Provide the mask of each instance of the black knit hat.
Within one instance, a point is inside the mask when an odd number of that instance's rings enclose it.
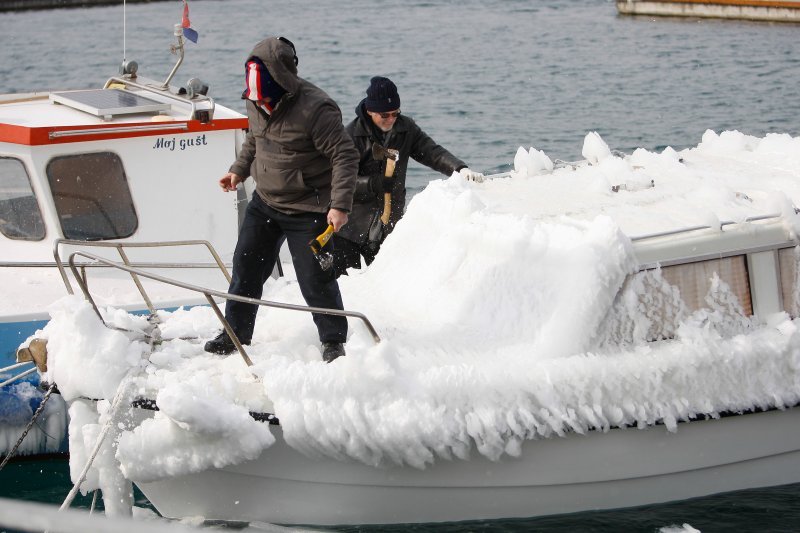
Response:
[[[397,88],[393,82],[387,78],[376,76],[371,79],[370,85],[366,92],[367,96],[365,100],[366,110],[372,112],[387,112],[396,110],[400,108],[400,98],[397,91]]]

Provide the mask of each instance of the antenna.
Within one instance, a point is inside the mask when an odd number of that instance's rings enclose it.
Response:
[[[126,0],[123,0],[123,65],[126,61]]]
[[[136,78],[136,73],[138,69],[138,65],[136,61],[127,61],[126,54],[126,34],[127,36],[126,27],[126,0],[123,0],[123,60],[118,72],[122,75],[125,75],[131,78]]]

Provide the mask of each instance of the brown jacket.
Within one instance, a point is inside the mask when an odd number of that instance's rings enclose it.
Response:
[[[243,177],[252,176],[256,184],[256,192],[271,207],[288,214],[304,212],[327,212],[331,207],[350,213],[357,174],[359,157],[351,139],[344,129],[340,110],[334,101],[323,91],[309,82],[298,77],[292,47],[275,37],[270,37],[257,44],[248,57],[256,56],[264,63],[275,81],[287,91],[269,116],[250,100],[246,103],[249,128],[239,156],[229,170]]]

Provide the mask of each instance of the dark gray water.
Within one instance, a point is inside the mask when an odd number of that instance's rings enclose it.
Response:
[[[696,145],[706,129],[733,129],[759,136],[769,132],[800,133],[800,25],[736,21],[618,16],[611,0],[431,0],[427,1],[347,0],[332,2],[249,0],[194,0],[190,3],[192,26],[200,32],[199,44],[187,43],[187,57],[175,80],[183,85],[191,76],[206,80],[219,103],[241,110],[243,63],[253,44],[268,34],[290,37],[298,48],[301,75],[323,88],[339,103],[348,122],[372,75],[390,76],[399,86],[403,112],[411,115],[435,139],[479,171],[507,170],[518,147],[543,149],[552,159],[579,159],[585,133],[596,129],[613,149],[630,151],[637,147],[656,149],[669,145],[678,148]],[[123,57],[123,6],[0,14],[0,93],[98,86],[114,73]],[[164,80],[174,63],[169,51],[173,23],[180,22],[181,3],[176,0],[127,6],[126,58],[139,61],[141,75]],[[411,167],[410,182],[420,187],[435,175],[423,167]]]
[[[735,129],[758,137],[768,132],[800,133],[800,25],[688,19],[625,18],[617,15],[613,2],[602,0],[434,0],[426,1],[342,0],[329,2],[252,0],[191,0],[191,21],[200,34],[199,44],[187,43],[187,58],[174,80],[183,85],[191,76],[206,80],[219,103],[241,110],[243,62],[253,44],[268,34],[285,35],[297,45],[301,75],[325,89],[341,106],[348,122],[372,75],[387,75],[399,85],[404,113],[412,115],[429,134],[477,170],[488,172],[508,169],[519,146],[543,149],[551,158],[578,159],[586,132],[597,130],[614,150],[696,146],[705,130]],[[101,86],[123,60],[123,10],[121,6],[0,14],[0,93]],[[654,531],[672,524],[688,523],[703,531],[800,531],[800,484],[625,511],[603,512],[530,520],[412,528],[416,531]],[[164,80],[175,62],[169,52],[173,24],[180,21],[181,2],[171,1],[127,6],[126,57],[139,61],[142,76]],[[54,467],[59,476],[38,465],[15,469],[23,479],[38,480],[31,486],[3,480],[4,495],[60,502],[70,487],[64,480],[64,464]],[[435,175],[423,167],[410,168],[409,182],[420,188]]]

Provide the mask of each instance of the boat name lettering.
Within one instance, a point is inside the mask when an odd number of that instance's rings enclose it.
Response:
[[[195,146],[207,145],[206,135],[202,134],[192,138],[184,138],[178,140],[175,136],[170,139],[159,137],[153,147],[153,149],[163,149],[173,151],[177,148],[180,150],[184,150],[187,148]]]

